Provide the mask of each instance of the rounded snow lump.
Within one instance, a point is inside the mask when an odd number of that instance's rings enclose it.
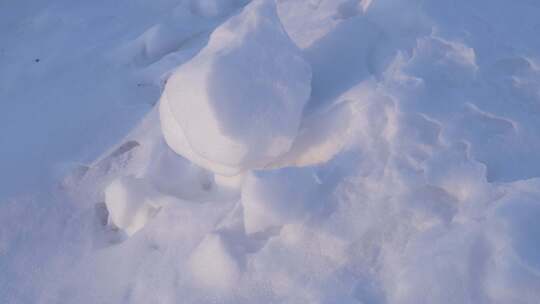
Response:
[[[165,140],[172,149],[198,165],[222,175],[234,175],[245,170],[264,167],[289,150],[298,132],[303,109],[310,95],[311,69],[308,63],[302,58],[299,50],[284,31],[276,12],[275,0],[255,0],[245,7],[241,13],[229,19],[213,32],[207,45],[190,61],[178,68],[168,80],[160,102],[160,119]]]

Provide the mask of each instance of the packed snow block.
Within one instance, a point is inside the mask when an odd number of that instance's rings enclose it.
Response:
[[[143,179],[131,177],[123,177],[115,180],[108,185],[105,191],[105,201],[107,209],[109,213],[109,222],[125,232],[129,237],[144,227],[149,219],[153,217],[159,211],[161,204],[158,199],[160,195],[150,184],[146,183]]]
[[[233,17],[213,32],[207,46],[189,62],[178,68],[168,80],[160,102],[160,116],[164,137],[172,149],[198,165],[220,174],[233,175],[248,169],[262,168],[289,150],[298,132],[303,109],[310,95],[311,68],[302,57],[298,49],[285,32],[277,15],[274,1],[256,0],[247,5],[241,13]]]
[[[241,198],[244,215],[244,224],[246,233],[251,234],[264,231],[274,227],[279,227],[285,224],[300,221],[317,211],[322,201],[322,197],[321,188],[318,180],[311,168],[286,168],[278,170],[252,172],[246,178],[242,189]]]
[[[204,288],[220,293],[226,293],[234,287],[240,276],[240,269],[236,260],[232,253],[218,234],[208,234],[192,253],[189,260],[189,267],[194,279],[194,283]]]

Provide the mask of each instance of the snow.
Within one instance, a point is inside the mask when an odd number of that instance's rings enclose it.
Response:
[[[161,207],[159,202],[152,200],[155,195],[156,191],[142,180],[130,177],[125,177],[113,181],[105,190],[105,202],[108,213],[108,218],[111,223],[125,232],[129,236],[133,235],[134,233],[143,228],[147,221],[157,213]]]
[[[317,179],[311,169],[299,169],[293,168],[248,175],[242,187],[242,192],[241,196],[244,218],[243,220],[246,233],[251,234],[268,230],[273,228],[280,227],[287,223],[300,221],[313,210],[316,209],[317,199],[320,199],[317,194],[318,186]]]
[[[166,140],[173,150],[199,165],[217,173],[232,175],[250,169],[263,167],[289,150],[298,131],[303,108],[309,98],[311,71],[309,65],[300,57],[300,52],[288,37],[280,23],[274,1],[258,0],[247,5],[241,13],[225,22],[213,32],[207,45],[193,59],[176,70],[169,79],[162,94],[160,115]]]
[[[226,293],[234,290],[240,275],[240,271],[236,261],[227,248],[225,244],[219,235],[210,234],[201,242],[193,252],[189,260],[190,269],[194,278],[195,282],[210,290],[214,290],[219,293]]]
[[[18,2],[0,2],[0,215],[0,303],[363,303],[367,304],[470,303],[538,303],[540,299],[540,224],[540,39],[540,6],[534,1],[468,0],[442,1],[404,0],[199,0],[42,1],[26,0]]]

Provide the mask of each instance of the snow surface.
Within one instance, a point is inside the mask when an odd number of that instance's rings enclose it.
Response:
[[[0,1],[0,303],[339,303],[388,304],[451,303],[540,303],[540,38],[540,3],[532,0],[276,0],[125,0],[113,1]]]

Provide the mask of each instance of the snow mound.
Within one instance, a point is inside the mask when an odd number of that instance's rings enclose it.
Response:
[[[298,49],[285,32],[277,15],[274,1],[258,0],[252,2],[238,15],[231,18],[212,33],[209,43],[196,57],[176,70],[168,81],[160,102],[160,116],[164,137],[172,149],[198,165],[220,174],[231,175],[250,169],[263,167],[289,150],[298,132],[303,109],[310,95],[311,68],[302,58]]]

